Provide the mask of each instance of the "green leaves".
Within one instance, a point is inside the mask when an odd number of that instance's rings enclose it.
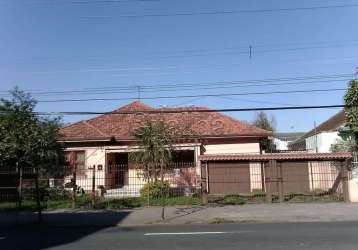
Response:
[[[345,102],[345,105],[348,106],[346,109],[347,124],[351,129],[354,133],[358,133],[358,80],[354,79],[349,82],[348,89],[346,93],[344,98]]]
[[[30,95],[16,88],[11,92],[12,96],[11,100],[0,99],[0,167],[15,167],[17,164],[21,167],[33,167],[48,168],[53,166],[59,159],[62,151],[57,139],[57,135],[59,127],[59,118],[52,119],[48,118],[41,118],[34,113],[36,102]]]
[[[148,121],[145,125],[137,130],[134,134],[134,136],[138,141],[139,146],[139,150],[129,155],[131,161],[135,164],[137,168],[141,169],[143,174],[142,178],[149,180],[157,180],[158,176],[162,177],[168,164],[172,161],[172,150],[173,140],[174,136],[171,129],[163,122],[159,121]]]

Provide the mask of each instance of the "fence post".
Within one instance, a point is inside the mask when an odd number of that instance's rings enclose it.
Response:
[[[38,222],[41,223],[42,221],[42,210],[40,201],[40,197],[39,182],[39,176],[38,169],[36,169],[36,177],[35,182],[36,194],[36,198],[38,214]]]
[[[265,177],[265,171],[264,164],[265,164],[264,162],[260,162],[261,172],[261,181],[262,191],[265,192],[266,192]]]
[[[269,169],[272,165],[272,163],[271,159],[268,163],[268,166],[265,166],[267,163],[264,163],[265,176],[266,195],[266,202],[268,203],[272,203],[272,198],[271,181],[271,176],[267,174],[269,171],[266,172],[267,168],[268,167]]]
[[[283,175],[282,162],[278,163],[278,167],[276,161],[273,162],[275,162],[277,177],[278,186],[279,200],[280,203],[284,202],[284,198],[283,183]]]
[[[349,189],[348,176],[348,172],[347,167],[348,169],[348,164],[346,160],[345,162],[341,162],[342,180],[343,198],[344,202],[349,202]]]
[[[203,171],[203,167],[204,168],[202,164],[200,166],[201,172],[200,176],[201,180],[201,196],[203,205],[208,203],[208,199],[207,176],[207,162],[205,162],[205,171]],[[205,185],[204,187],[203,180],[204,179],[205,179]],[[205,176],[204,174],[205,172]],[[204,178],[203,177],[204,175]]]
[[[76,193],[77,189],[76,180],[76,173],[77,167],[75,163],[74,167],[73,174],[72,186],[73,185],[72,203],[72,208],[75,209],[76,205]]]
[[[95,183],[95,171],[96,165],[93,165],[92,178],[92,207],[96,206],[95,205],[96,194]]]
[[[16,163],[17,168],[19,171],[19,176],[18,193],[18,204],[20,210],[22,206],[22,190],[23,174],[23,169],[18,167],[18,163]]]

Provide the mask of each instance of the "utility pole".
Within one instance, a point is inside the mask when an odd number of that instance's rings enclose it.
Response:
[[[252,59],[252,47],[250,44],[249,49],[249,58]]]

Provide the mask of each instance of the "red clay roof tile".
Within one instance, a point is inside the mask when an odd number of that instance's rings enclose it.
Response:
[[[142,125],[147,119],[154,120],[162,120],[174,127],[187,128],[202,136],[249,136],[266,137],[271,134],[270,132],[237,120],[221,113],[215,112],[177,112],[184,110],[210,110],[206,107],[174,108],[154,108],[137,101],[135,101],[111,112],[85,121],[78,122],[62,128],[60,133],[63,140],[72,140],[77,139],[79,140],[109,138],[113,137],[120,140],[130,139],[133,132]],[[137,112],[133,115],[132,111],[165,111],[165,113],[143,113]],[[120,114],[110,114],[112,113],[122,113]],[[172,111],[174,113],[167,113]]]
[[[200,155],[199,158],[200,161],[258,161],[262,161],[277,160],[281,161],[286,160],[343,160],[352,158],[352,154],[348,152],[338,153],[310,153],[301,152],[297,153],[278,153],[256,154],[216,154]]]

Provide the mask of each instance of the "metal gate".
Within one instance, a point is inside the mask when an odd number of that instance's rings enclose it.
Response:
[[[225,162],[211,162],[208,165],[208,186],[210,194],[218,194],[241,193],[250,193],[250,174],[249,163],[241,162],[231,162],[233,163]]]

